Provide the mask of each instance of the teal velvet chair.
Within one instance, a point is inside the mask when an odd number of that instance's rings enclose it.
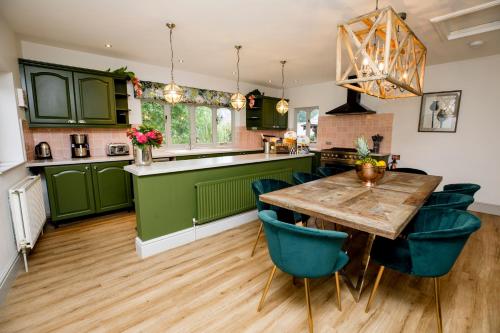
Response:
[[[450,208],[462,210],[466,210],[474,201],[473,197],[469,195],[461,194],[457,193],[439,192],[433,192],[430,196],[426,202],[424,203],[424,207],[441,208]]]
[[[276,212],[269,210],[259,212],[259,217],[263,223],[268,245],[269,253],[274,264],[262,294],[257,311],[261,310],[277,268],[295,277],[299,277],[304,279],[308,318],[309,332],[313,332],[313,323],[310,299],[309,279],[329,276],[335,274],[338,307],[341,311],[339,272],[348,262],[349,258],[341,249],[347,237],[346,233],[342,232],[313,229],[288,224],[278,221]]]
[[[480,228],[481,223],[478,217],[467,212],[454,209],[422,208],[416,217],[416,222],[406,239],[400,238],[393,240],[378,237],[374,242],[371,253],[371,259],[381,265],[365,310],[367,313],[373,300],[385,267],[410,275],[433,278],[434,282],[436,309],[438,332],[442,332],[442,322],[439,292],[439,278],[450,271],[461,252],[471,234]]]
[[[252,187],[255,197],[258,211],[269,210],[274,210],[278,214],[278,218],[282,221],[288,223],[294,224],[302,220],[301,215],[286,209],[268,204],[263,202],[259,200],[259,195],[275,191],[292,186],[292,185],[284,181],[273,179],[261,179],[253,182]],[[262,229],[263,227],[261,222],[258,232],[257,237],[252,250],[251,256],[253,256],[255,252],[258,242],[262,233]]]
[[[322,178],[321,177],[314,174],[313,174],[302,172],[293,172],[292,176],[295,184],[298,185],[302,184]]]
[[[424,171],[419,169],[411,168],[398,168],[389,171],[397,172],[410,173],[414,174],[427,175],[427,172]]]
[[[474,197],[475,193],[481,188],[481,186],[476,184],[470,183],[457,183],[455,184],[448,184],[443,187],[443,192],[452,193],[456,193],[468,195]]]
[[[345,172],[346,170],[342,168],[332,167],[318,167],[317,170],[317,174],[321,176],[322,177],[326,177],[333,176],[333,175]]]

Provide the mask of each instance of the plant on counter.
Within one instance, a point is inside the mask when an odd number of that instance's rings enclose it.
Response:
[[[127,136],[131,141],[133,145],[142,149],[146,148],[147,146],[151,146],[156,148],[160,147],[163,141],[163,137],[162,133],[158,130],[154,128],[149,126],[142,125],[137,128],[132,128],[127,131]]]

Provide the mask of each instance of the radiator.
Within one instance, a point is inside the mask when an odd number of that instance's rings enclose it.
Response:
[[[23,253],[24,263],[26,272],[28,271],[27,256],[27,250],[33,248],[40,234],[43,230],[43,227],[46,220],[46,216],[43,198],[41,177],[38,175],[28,177],[15,185],[9,191],[9,200],[14,230],[16,239],[17,249]]]
[[[214,181],[202,182],[195,184],[197,204],[197,216],[196,223],[201,224],[253,209],[256,207],[255,196],[252,190],[251,185],[253,181],[266,178],[281,180],[290,182],[292,174],[292,169],[275,170],[242,176],[227,178]]]

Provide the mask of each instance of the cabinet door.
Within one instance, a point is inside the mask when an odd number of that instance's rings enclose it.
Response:
[[[114,83],[112,78],[89,74],[73,72],[75,91],[77,119],[79,124],[116,124],[116,112],[114,92]]]
[[[275,119],[275,115],[273,114],[277,113],[276,108],[275,109],[277,102],[275,99],[267,98],[263,98],[262,105],[262,128],[267,129],[274,129],[276,128]]]
[[[69,124],[76,123],[76,115],[72,73],[68,71],[32,66],[24,66],[24,72],[28,99],[29,113],[29,122],[35,124]]]
[[[283,115],[277,112],[275,112],[275,123],[277,127],[277,128],[286,130],[288,126],[288,113],[286,113]]]
[[[92,164],[92,169],[94,189],[94,194],[96,206],[96,212],[103,212],[117,209],[131,207],[132,201],[130,174],[123,169],[123,167],[128,164],[127,160],[123,162],[118,162],[100,163]]]
[[[48,191],[52,220],[56,221],[91,214],[95,212],[95,208],[93,191],[92,176],[89,164],[72,165],[49,167],[45,167],[45,173]]]

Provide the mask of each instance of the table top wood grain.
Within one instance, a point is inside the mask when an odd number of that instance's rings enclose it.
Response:
[[[441,176],[420,175],[407,173],[389,172],[373,187],[364,186],[358,178],[354,170],[344,173],[261,195],[260,200],[266,203],[285,208],[314,217],[387,238],[393,239],[397,237],[442,180]]]

